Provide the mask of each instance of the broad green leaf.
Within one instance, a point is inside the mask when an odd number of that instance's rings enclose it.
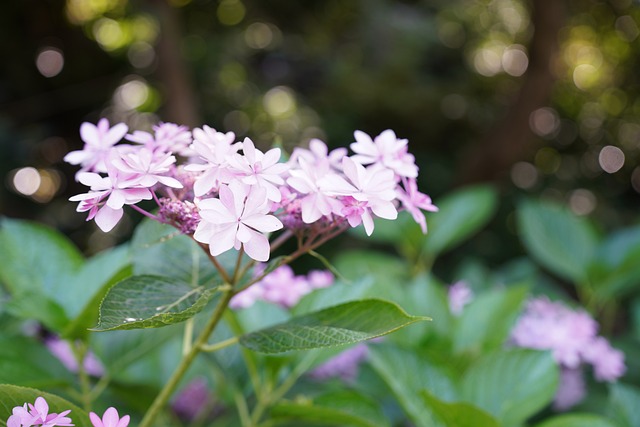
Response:
[[[550,403],[555,394],[558,382],[558,368],[551,354],[537,351],[518,349],[496,352],[485,355],[470,367],[462,379],[462,397],[467,401],[490,413],[506,426],[519,425]]]
[[[42,343],[30,338],[18,336],[0,338],[0,383],[6,383],[23,386],[34,387],[47,387],[68,385],[73,384],[74,378],[70,373],[47,349]]]
[[[640,403],[640,389],[627,385],[618,383],[610,385],[609,410],[609,414],[611,419],[617,427],[635,427],[640,426],[640,411],[638,407]]]
[[[432,256],[440,254],[452,248],[459,243],[465,240],[485,226],[493,216],[497,207],[497,191],[489,186],[482,185],[464,188],[453,193],[437,202],[438,212],[426,214],[429,230],[424,240],[424,252]]]
[[[48,404],[50,413],[59,413],[67,410],[71,410],[68,416],[73,420],[73,424],[77,427],[92,427],[87,413],[78,407],[58,396],[35,389],[4,384],[0,384],[0,420],[6,421],[11,415],[13,407],[22,406],[26,403],[34,403],[37,397],[44,397]]]
[[[457,402],[451,403],[442,401],[424,389],[420,394],[424,402],[436,418],[446,427],[500,427],[498,421],[489,414],[482,410],[466,402]]]
[[[557,416],[535,425],[535,427],[622,427],[617,424],[615,424],[604,418],[591,414],[581,414],[576,413]]]
[[[85,305],[83,309],[76,318],[69,323],[61,334],[61,337],[65,339],[82,339],[87,337],[90,333],[90,329],[99,322],[99,313],[100,305],[106,294],[115,284],[126,278],[131,276],[132,272],[130,264],[114,274],[112,278],[102,285],[102,287],[95,292],[93,297]]]
[[[638,288],[640,281],[640,265],[637,261],[640,257],[640,227],[636,227],[620,230],[608,237],[598,248],[596,254],[588,268],[590,282],[598,294],[607,297],[620,297]]]
[[[370,299],[350,302],[292,318],[287,322],[244,335],[239,339],[242,345],[255,351],[266,353],[279,353],[294,350],[299,350],[328,347],[354,343],[385,335],[413,323],[430,319],[418,316],[410,316],[395,304],[382,300]]]
[[[50,330],[60,333],[66,328],[69,323],[69,319],[66,314],[64,308],[55,301],[49,298],[41,292],[28,289],[14,295],[5,306],[8,313],[19,318],[26,319],[33,319],[37,320],[46,326]]]
[[[523,243],[530,255],[546,268],[560,277],[574,282],[578,284],[586,282],[587,276],[587,267],[595,252],[598,241],[598,237],[587,219],[578,217],[559,205],[547,202],[525,202],[520,205],[517,212],[518,227],[520,231]]]
[[[481,293],[468,305],[464,309],[454,328],[453,339],[454,353],[469,352],[479,354],[483,350],[492,350],[502,347],[507,338],[520,310],[522,304],[527,295],[527,288],[522,286],[504,288]]]
[[[216,289],[209,289],[202,287],[192,288],[186,285],[178,284],[163,277],[145,275],[141,276],[133,276],[123,280],[112,287],[107,293],[100,306],[100,313],[99,324],[92,330],[99,331],[105,331],[119,329],[155,328],[181,322],[190,318],[202,310],[217,291]]]
[[[197,243],[171,226],[146,219],[136,228],[131,244],[134,269],[134,275],[153,275],[173,278],[176,282],[189,284],[193,287],[211,284],[218,277],[218,273],[205,252]],[[218,257],[223,266],[234,267],[235,259],[233,250]]]
[[[423,355],[396,347],[385,345],[371,345],[369,349],[369,361],[376,372],[388,386],[402,408],[416,426],[421,427],[431,427],[435,421],[431,412],[419,394],[422,390],[426,390],[444,400],[449,401],[457,399],[457,392],[453,382],[444,372],[430,363]]]
[[[271,411],[273,420],[295,421],[303,425],[343,426],[372,427],[384,427],[390,425],[382,412],[379,404],[364,396],[354,391],[348,390],[341,390],[316,397],[311,400],[283,401],[275,405]]]
[[[356,251],[344,251],[340,253],[339,257],[333,260],[338,271],[348,280],[354,281],[370,275],[376,283],[379,283],[397,286],[396,283],[400,282],[409,275],[406,264],[402,259],[382,252],[366,250],[360,250]]]

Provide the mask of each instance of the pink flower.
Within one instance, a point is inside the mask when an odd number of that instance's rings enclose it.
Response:
[[[411,214],[413,218],[420,226],[425,235],[427,231],[426,219],[421,210],[424,210],[434,212],[438,211],[438,208],[432,204],[431,198],[427,195],[419,192],[417,187],[417,183],[415,179],[403,178],[402,181],[404,188],[398,187],[397,190],[397,198],[401,201],[404,208]]]
[[[210,127],[205,125],[202,129],[194,129],[193,133],[194,141],[190,148],[206,163],[202,164],[190,164],[185,167],[185,170],[202,173],[196,180],[194,184],[194,192],[196,196],[200,197],[213,190],[217,192],[218,186],[222,183],[229,183],[233,176],[229,168],[229,158],[239,150],[241,144],[234,144],[235,135],[233,132],[221,133]]]
[[[416,165],[414,156],[408,153],[407,139],[398,139],[392,130],[385,130],[373,140],[369,135],[361,131],[354,131],[356,142],[350,145],[351,149],[357,154],[352,157],[356,162],[364,165],[378,163],[387,168],[393,170],[398,176],[414,178],[418,176],[418,169]]]
[[[126,187],[142,187],[149,188],[158,183],[174,188],[183,188],[182,184],[174,178],[165,175],[170,172],[171,166],[177,161],[174,155],[160,151],[153,151],[145,147],[141,147],[135,150],[129,150],[121,152],[114,151],[115,155],[112,155],[109,160],[112,166],[117,169],[125,177]]]
[[[177,153],[184,156],[188,156],[192,154],[189,146],[192,140],[191,133],[186,126],[179,125],[172,123],[161,123],[153,126],[154,134],[142,131],[134,131],[132,134],[126,135],[126,139],[130,141],[142,144],[147,148],[154,151],[161,151],[167,153]]]
[[[190,421],[196,420],[202,415],[205,410],[210,409],[212,397],[208,387],[207,382],[202,376],[189,382],[176,396],[171,406],[174,412],[181,418]]]
[[[311,377],[318,380],[326,380],[335,377],[339,378],[347,382],[354,381],[357,377],[359,365],[367,356],[369,352],[366,343],[360,343],[342,352],[318,366],[309,373]]]
[[[448,290],[448,298],[450,310],[453,315],[458,316],[462,314],[464,307],[472,301],[474,297],[474,293],[464,281],[458,281],[450,286]]]
[[[235,181],[228,185],[220,185],[219,198],[202,199],[198,204],[201,220],[194,234],[196,240],[208,244],[212,255],[216,256],[233,248],[237,250],[243,247],[248,256],[258,261],[268,261],[270,249],[267,237],[263,234],[281,229],[284,225],[274,216],[269,214],[269,206],[265,189],[261,187],[250,187]]]
[[[110,128],[109,122],[105,117],[98,122],[97,126],[87,122],[83,123],[80,128],[81,139],[86,143],[83,149],[70,152],[63,159],[70,164],[82,166],[80,171],[101,172],[107,172],[107,167],[105,162],[113,146],[121,140],[128,130],[128,126],[121,122]]]
[[[48,350],[71,372],[78,372],[78,365],[77,360],[68,341],[55,337],[50,337],[45,340],[45,344]],[[104,368],[93,352],[88,352],[83,362],[83,368],[88,374],[98,377],[104,375]]]
[[[585,360],[593,366],[594,372],[594,376],[597,380],[602,381],[612,382],[623,375],[626,371],[626,367],[624,361],[624,353],[619,350],[612,348],[607,340],[602,337],[598,337],[593,340],[589,346],[584,349],[583,354]]]
[[[109,407],[104,413],[102,419],[94,412],[90,412],[89,416],[93,427],[127,427],[130,421],[130,416],[126,415],[120,418],[118,412],[114,407]]]
[[[299,161],[299,159],[304,159],[307,163],[316,164],[328,164],[334,168],[340,169],[341,167],[342,158],[347,155],[347,149],[343,147],[335,149],[329,152],[326,144],[321,140],[314,138],[309,141],[309,150],[298,147],[294,148],[293,152],[290,158],[290,162],[294,163]]]
[[[562,368],[560,371],[560,376],[559,383],[553,403],[553,408],[558,411],[566,411],[583,400],[586,394],[586,386],[582,370],[581,368],[575,369]]]
[[[38,397],[33,404],[25,402],[24,406],[13,407],[12,414],[7,421],[7,427],[28,427],[33,426],[52,427],[59,426],[63,427],[68,426],[73,426],[69,417],[65,416],[72,411],[66,410],[59,414],[55,413],[49,414],[49,405],[43,397]]]
[[[232,172],[237,175],[242,182],[248,185],[261,187],[266,190],[267,198],[274,202],[280,202],[281,198],[281,194],[277,186],[284,184],[283,173],[287,171],[288,167],[286,163],[279,163],[281,152],[280,148],[274,148],[264,153],[256,148],[250,138],[245,138],[242,144],[243,155],[236,154],[229,159],[232,168]]]

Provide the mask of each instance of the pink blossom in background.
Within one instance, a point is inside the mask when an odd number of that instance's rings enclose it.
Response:
[[[364,343],[360,343],[338,354],[312,370],[309,375],[316,380],[326,380],[332,378],[339,378],[346,382],[351,382],[355,380],[358,374],[359,366],[366,358],[368,354],[368,346]]]
[[[575,369],[565,368],[561,368],[559,384],[553,403],[553,408],[558,411],[566,411],[582,401],[586,395],[586,387],[583,370],[581,368]]]
[[[571,371],[581,371],[585,365],[592,365],[595,380],[613,382],[625,373],[624,353],[611,347],[605,338],[597,335],[598,324],[589,314],[582,310],[573,310],[560,302],[554,302],[545,297],[539,297],[529,301],[511,333],[510,343],[520,347],[551,351],[556,361],[566,373],[560,380],[566,379],[573,384],[560,384],[559,390],[563,393],[559,398],[558,408],[567,408],[578,402],[579,386],[576,373]]]
[[[78,363],[69,342],[52,336],[45,339],[45,344],[48,350],[71,372],[78,373]],[[104,368],[102,364],[93,352],[87,352],[83,364],[84,371],[88,374],[96,377],[100,377],[104,375]]]
[[[171,405],[174,412],[181,418],[190,421],[197,419],[210,405],[212,401],[212,397],[207,382],[204,378],[200,377],[191,381],[181,390],[177,394]]]
[[[449,307],[452,314],[456,316],[460,316],[462,314],[464,307],[472,301],[474,297],[474,293],[465,281],[458,281],[450,286],[448,289],[448,297]]]
[[[101,419],[95,412],[90,412],[89,416],[93,427],[128,427],[130,420],[130,416],[126,415],[122,417],[120,417],[118,412],[115,408],[111,407],[106,410]]]

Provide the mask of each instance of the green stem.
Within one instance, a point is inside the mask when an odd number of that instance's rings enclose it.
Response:
[[[151,427],[159,413],[164,406],[168,401],[178,384],[198,353],[200,353],[204,344],[205,346],[209,337],[219,322],[231,299],[234,294],[233,290],[230,286],[224,292],[213,313],[207,324],[196,340],[188,353],[183,357],[178,366],[168,381],[153,402],[138,427]]]
[[[200,346],[201,351],[206,352],[214,352],[227,347],[231,345],[235,344],[239,341],[239,337],[235,336],[228,339],[219,342],[214,344],[204,344]]]
[[[77,362],[79,379],[81,392],[81,397],[83,409],[88,412],[91,408],[91,386],[89,377],[84,366],[84,361],[88,350],[85,342],[70,342],[71,346]]]

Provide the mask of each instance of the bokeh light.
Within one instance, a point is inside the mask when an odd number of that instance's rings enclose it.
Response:
[[[596,196],[594,195],[592,191],[585,189],[576,189],[570,193],[568,202],[571,210],[577,215],[588,215],[596,208],[597,202]]]
[[[599,154],[599,163],[601,168],[606,172],[611,174],[616,172],[620,170],[623,166],[625,161],[625,155],[623,151],[619,148],[615,146],[608,145],[608,146],[603,147]]]
[[[39,72],[45,77],[50,78],[58,75],[63,70],[64,64],[64,57],[63,53],[60,49],[53,47],[45,47],[39,51],[36,57],[36,66]]]

